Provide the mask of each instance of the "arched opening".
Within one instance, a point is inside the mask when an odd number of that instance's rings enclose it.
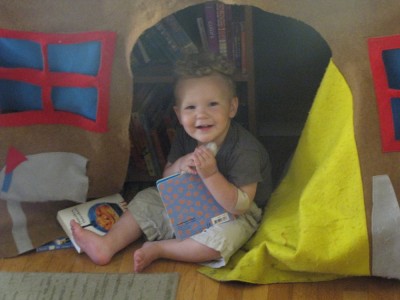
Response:
[[[273,167],[273,177],[276,184],[281,176],[285,166],[296,146],[314,97],[331,56],[330,48],[322,38],[312,27],[293,19],[266,12],[254,7],[250,7],[250,21],[242,27],[246,29],[242,34],[251,43],[248,49],[251,54],[252,60],[250,70],[251,74],[245,74],[238,79],[238,91],[241,98],[241,109],[237,117],[238,121],[249,127],[249,118],[255,118],[256,127],[253,132],[267,148],[270,154]],[[132,52],[132,69],[134,80],[134,99],[133,108],[135,112],[143,108],[152,93],[156,93],[159,105],[153,104],[163,115],[168,114],[169,104],[172,100],[170,72],[174,54],[166,49],[169,44],[162,45],[154,35],[157,30],[157,24],[147,30],[141,35]],[[186,8],[173,14],[176,19],[182,26],[196,47],[200,50],[204,45],[199,29],[199,18],[205,18],[204,3]],[[249,17],[239,10],[245,6],[233,5],[234,17],[238,9],[241,17]],[[159,86],[158,93],[154,92],[155,83]],[[249,106],[251,102],[252,107],[254,114],[249,113]],[[158,113],[154,111],[150,114],[154,117]],[[250,95],[255,99],[246,99]],[[165,137],[162,143],[168,143]],[[144,162],[141,168],[146,168]],[[249,89],[255,90],[250,94]]]

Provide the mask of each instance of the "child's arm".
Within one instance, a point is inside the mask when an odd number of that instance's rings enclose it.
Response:
[[[203,181],[211,193],[218,202],[223,207],[228,211],[234,214],[242,214],[247,210],[254,199],[257,187],[257,183],[252,183],[244,186],[238,187],[229,182],[219,171],[213,153],[205,147],[201,146],[195,150],[193,157],[197,172],[203,180]]]

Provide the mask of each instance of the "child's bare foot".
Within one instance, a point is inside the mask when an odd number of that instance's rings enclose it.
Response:
[[[141,248],[135,251],[134,256],[134,272],[140,272],[142,271],[154,261],[159,258],[160,258],[160,248],[157,244],[157,242],[145,242]]]
[[[84,229],[73,219],[70,224],[72,232],[73,237],[75,241],[81,248],[82,252],[85,252],[94,263],[100,265],[104,265],[110,262],[111,258],[112,258],[112,254],[106,244],[102,239],[102,237],[90,231]]]

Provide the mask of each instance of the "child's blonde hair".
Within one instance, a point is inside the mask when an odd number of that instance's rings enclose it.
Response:
[[[174,70],[175,78],[175,87],[180,80],[193,78],[197,78],[212,75],[218,75],[222,77],[226,83],[230,93],[232,97],[236,97],[236,84],[233,76],[235,72],[235,68],[232,62],[230,61],[224,56],[220,54],[216,54],[209,52],[199,52],[201,53],[190,54],[183,59],[176,62]],[[175,94],[176,96],[176,89]]]

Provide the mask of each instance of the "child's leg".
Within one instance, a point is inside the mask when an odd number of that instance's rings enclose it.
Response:
[[[143,247],[135,251],[134,256],[134,272],[140,272],[154,261],[160,258],[164,258],[177,261],[198,263],[218,259],[221,257],[220,253],[217,251],[193,240],[189,238],[188,239],[181,241],[174,239],[150,242],[146,242]]]
[[[95,264],[102,265],[107,264],[116,253],[124,248],[134,241],[138,239],[143,233],[131,213],[127,210],[121,217],[111,228],[109,232],[104,236],[100,236],[90,231],[83,229],[77,222],[73,221],[71,223],[72,234],[77,244],[81,247],[82,251],[86,253]]]

